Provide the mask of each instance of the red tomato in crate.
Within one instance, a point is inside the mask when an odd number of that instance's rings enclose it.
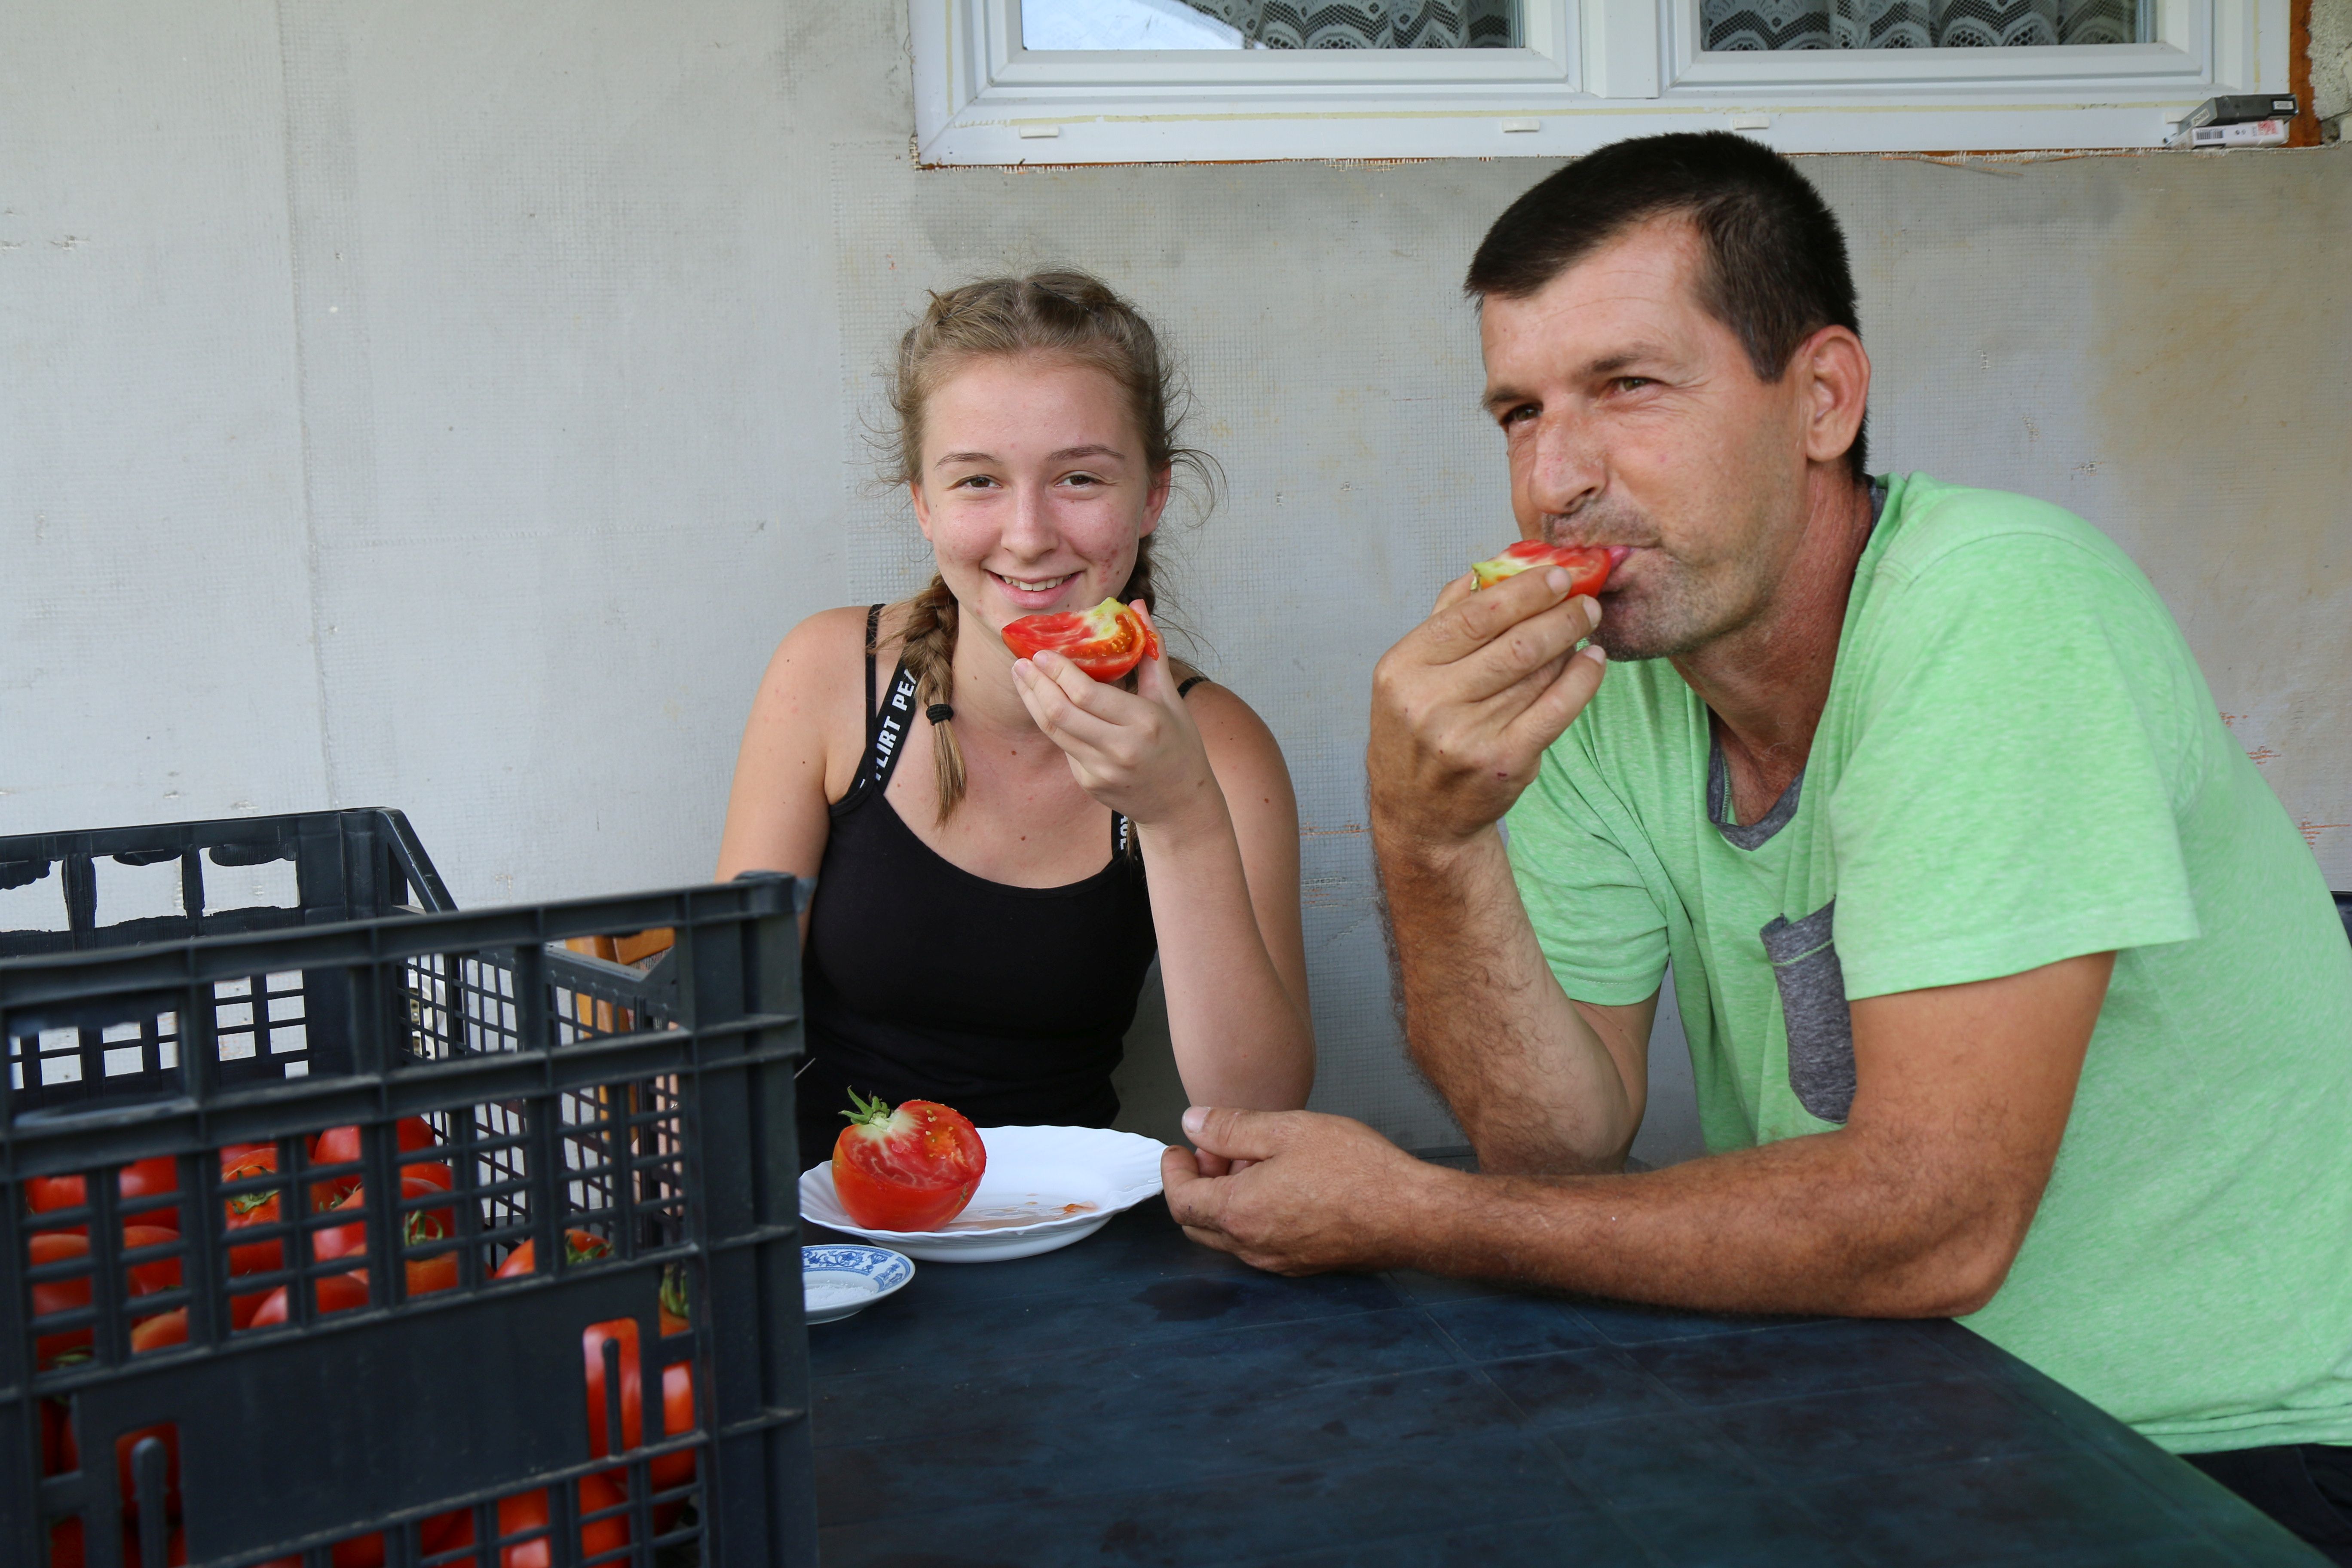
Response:
[[[566,1262],[575,1264],[606,1257],[613,1250],[608,1240],[575,1227],[565,1232]],[[535,1241],[527,1239],[515,1247],[495,1272],[494,1278],[503,1279],[527,1277],[536,1272]]]
[[[231,1231],[279,1224],[283,1210],[281,1189],[264,1188],[233,1195],[224,1202],[225,1227]],[[283,1267],[284,1249],[282,1237],[229,1247],[229,1272],[234,1276],[275,1270]],[[224,1158],[221,1180],[224,1185],[275,1173],[278,1168],[275,1147],[261,1146],[232,1159]]]
[[[187,1309],[183,1307],[163,1314],[140,1320],[134,1323],[130,1338],[131,1350],[134,1355],[186,1343],[188,1334]]]
[[[91,1280],[87,1274],[37,1282],[31,1287],[32,1311],[35,1318],[88,1308],[91,1300]],[[87,1235],[48,1233],[31,1236],[28,1244],[29,1263],[35,1267],[89,1258]],[[37,1337],[36,1343],[37,1364],[45,1368],[78,1352],[88,1352],[94,1342],[91,1327],[84,1325]]]
[[[119,1494],[122,1501],[126,1524],[135,1524],[138,1515],[132,1455],[140,1441],[152,1436],[165,1447],[166,1514],[174,1521],[181,1516],[180,1449],[175,1425],[164,1424],[133,1430],[118,1438],[116,1444]]]
[[[369,1284],[363,1273],[357,1272],[323,1278],[315,1282],[317,1310],[319,1316],[369,1305]],[[248,1324],[256,1329],[286,1323],[290,1317],[288,1289],[282,1286],[266,1294]]]
[[[319,1165],[355,1163],[362,1157],[362,1130],[354,1124],[326,1129],[313,1139],[310,1149],[311,1163]],[[395,1139],[400,1153],[436,1147],[439,1139],[428,1122],[418,1117],[404,1117],[395,1122]],[[355,1172],[313,1185],[310,1197],[314,1211],[335,1206],[362,1178]],[[404,1174],[439,1173],[443,1178],[438,1184],[446,1191],[453,1185],[446,1165],[404,1165]]]
[[[1037,652],[1050,649],[1068,658],[1091,679],[1101,683],[1120,679],[1143,659],[1159,658],[1161,651],[1160,638],[1147,616],[1131,606],[1108,598],[1088,610],[1023,616],[1008,624],[1001,636],[1015,658],[1033,658]]]
[[[1557,564],[1570,572],[1570,596],[1592,595],[1601,591],[1612,571],[1632,552],[1629,546],[1554,546],[1538,540],[1523,540],[1492,559],[1475,563],[1472,570],[1481,589],[1528,570]]]
[[[476,1538],[473,1510],[465,1509],[425,1521],[421,1542],[429,1555],[474,1546]],[[499,1500],[497,1523],[501,1537],[549,1527],[551,1510],[545,1490]],[[581,1531],[581,1557],[586,1563],[627,1547],[631,1542],[627,1515],[621,1513],[583,1524]],[[586,1475],[579,1483],[578,1509],[583,1515],[622,1507],[627,1500],[625,1479],[620,1472]],[[499,1568],[548,1568],[553,1558],[547,1535],[504,1547],[499,1553]],[[442,1568],[476,1568],[478,1558],[464,1557],[452,1560]]]
[[[609,1337],[619,1344],[620,1387],[624,1451],[691,1431],[695,1424],[692,1371],[689,1363],[676,1363],[664,1367],[662,1430],[650,1434],[645,1433],[642,1406],[642,1370],[635,1321],[620,1319],[612,1323],[593,1325],[583,1334],[591,1456],[614,1454],[607,1441],[607,1398],[603,1345]],[[665,1456],[651,1462],[648,1469],[656,1491],[665,1491],[688,1484],[695,1475],[695,1454],[690,1451]]]
[[[843,1206],[860,1226],[880,1230],[921,1231],[937,1229],[963,1210],[980,1182],[987,1163],[984,1145],[971,1121],[950,1107],[925,1100],[906,1100],[894,1111],[877,1098],[865,1100],[851,1091],[856,1111],[836,1142],[832,1161],[833,1181]]]
[[[320,1262],[355,1256],[363,1260],[367,1247],[367,1220],[363,1217],[320,1230],[313,1235],[313,1254]],[[445,1239],[456,1234],[454,1209],[443,1208],[427,1211],[410,1211],[404,1217],[404,1237],[407,1246]],[[421,1175],[404,1175],[404,1200],[445,1194],[449,1189]],[[364,1187],[355,1184],[331,1212],[349,1210],[363,1213],[366,1207]],[[454,1268],[455,1254],[446,1254]]]
[[[121,1199],[146,1198],[177,1192],[176,1160],[168,1156],[155,1156],[122,1167],[117,1180],[117,1192]],[[86,1181],[80,1174],[33,1178],[25,1183],[28,1208],[35,1214],[83,1207],[87,1201]],[[134,1223],[155,1226],[177,1232],[181,1220],[176,1204],[139,1211],[126,1217]],[[60,1228],[62,1234],[85,1235],[86,1224]]]
[[[330,1548],[331,1568],[382,1568],[387,1556],[384,1537],[380,1532],[336,1542]],[[258,1568],[303,1568],[304,1558],[299,1554],[267,1562]]]

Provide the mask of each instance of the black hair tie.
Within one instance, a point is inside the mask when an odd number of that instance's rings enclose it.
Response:
[[[954,713],[952,707],[949,703],[940,702],[930,704],[926,710],[926,717],[934,725],[952,720]]]

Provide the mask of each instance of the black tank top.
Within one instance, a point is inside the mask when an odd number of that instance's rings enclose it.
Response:
[[[1156,946],[1144,876],[1129,822],[1114,813],[1107,866],[1090,878],[1057,888],[1033,889],[996,883],[958,868],[919,840],[884,795],[916,710],[915,679],[901,661],[878,708],[873,647],[881,605],[867,616],[866,749],[850,789],[834,805],[803,953],[806,1059],[796,1084],[802,1166],[829,1158],[853,1089],[895,1103],[914,1097],[941,1101],[982,1125],[1108,1125],[1119,1108],[1110,1082]]]

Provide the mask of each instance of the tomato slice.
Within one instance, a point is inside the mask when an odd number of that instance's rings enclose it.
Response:
[[[856,1110],[836,1142],[832,1163],[835,1185],[843,1206],[859,1225],[877,1230],[927,1231],[944,1226],[967,1205],[987,1165],[984,1144],[970,1121],[950,1108],[926,1100],[906,1100],[894,1111],[877,1098],[865,1100],[851,1090]]]
[[[1024,616],[1008,624],[1002,634],[1004,643],[1016,658],[1031,658],[1048,648],[1068,658],[1093,680],[1105,683],[1125,677],[1140,660],[1160,657],[1161,641],[1148,618],[1130,606],[1108,597],[1092,609]]]
[[[1632,552],[1629,546],[1554,546],[1538,540],[1525,540],[1514,544],[1499,555],[1472,566],[1480,589],[1538,566],[1560,565],[1571,574],[1570,596],[1598,594],[1615,567]]]

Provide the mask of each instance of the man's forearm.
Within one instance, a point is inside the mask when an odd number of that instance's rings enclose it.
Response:
[[[2021,1237],[2005,1208],[1936,1195],[1933,1184],[1921,1184],[1900,1150],[1849,1130],[1799,1138],[1636,1175],[1502,1177],[1433,1170],[1396,1233],[1394,1263],[1454,1276],[1498,1279],[1695,1310],[1880,1316],[1953,1316],[1976,1310],[1996,1291]]]
[[[1639,1124],[1642,1105],[1606,1047],[1552,977],[1517,892],[1499,833],[1492,830],[1440,852],[1382,831],[1375,815],[1375,841],[1399,971],[1405,1028],[1413,1058],[1444,1096],[1490,1172],[1557,1173],[1616,1169]]]

